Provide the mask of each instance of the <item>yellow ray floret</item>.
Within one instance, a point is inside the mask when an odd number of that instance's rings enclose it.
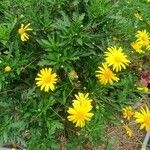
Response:
[[[128,106],[122,109],[123,117],[124,118],[126,118],[128,120],[132,119],[131,118],[134,114],[134,113],[131,106]]]
[[[18,30],[19,35],[20,33],[21,39],[23,42],[28,40],[29,38],[29,33],[28,35],[27,31],[31,31],[32,29],[33,28],[29,28],[30,24],[30,23],[26,25],[22,24],[21,25],[21,26]]]
[[[135,117],[135,121],[136,123],[140,123],[141,124],[140,129],[144,129],[145,128],[148,133],[150,130],[150,111],[148,107],[146,106],[145,110],[143,107],[142,107],[139,112],[135,112],[134,117]]]
[[[146,48],[146,50],[150,50],[150,46],[149,44]]]
[[[143,46],[148,46],[150,43],[150,38],[149,33],[145,30],[141,31],[137,31],[136,38],[137,36],[137,42],[138,42]]]
[[[114,46],[114,47],[107,48],[107,50],[109,51],[105,52],[106,59],[105,57],[106,63],[109,65],[107,66],[112,66],[113,68],[113,70],[117,71],[115,72],[121,71],[122,67],[124,69],[126,69],[126,66],[129,65],[130,62],[127,57],[123,52],[123,49],[120,47],[118,48]]]
[[[89,93],[84,94],[79,92],[78,91],[78,96],[76,93],[75,96],[76,99],[73,100],[73,102],[76,101],[80,101],[82,103],[87,103],[91,104],[92,101],[89,97]]]
[[[88,94],[78,93],[80,94],[76,95],[76,98],[78,99],[73,100],[73,105],[72,103],[73,107],[71,108],[70,106],[67,112],[70,114],[67,118],[68,118],[68,120],[74,123],[76,123],[75,127],[76,126],[77,127],[81,127],[81,128],[85,126],[85,121],[90,121],[92,117],[94,114],[90,112],[92,109],[91,100],[92,102],[92,100],[88,98]]]
[[[56,73],[52,73],[52,69],[50,68],[44,68],[46,69],[41,69],[39,73],[37,74],[37,78],[35,80],[37,81],[36,84],[38,87],[42,87],[39,89],[46,91],[44,92],[48,92],[50,90],[54,91],[55,88],[54,83],[55,85],[58,79],[57,80],[57,76]]]
[[[108,83],[112,85],[113,84],[113,80],[114,81],[118,82],[119,78],[115,76],[117,75],[115,74],[110,70],[106,64],[102,64],[103,67],[98,67],[99,69],[100,70],[95,72],[97,72],[96,76],[101,84],[107,85],[106,84]]]

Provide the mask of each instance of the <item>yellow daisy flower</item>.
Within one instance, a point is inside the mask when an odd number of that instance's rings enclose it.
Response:
[[[97,67],[101,70],[95,72],[99,73],[96,75],[96,76],[101,84],[107,85],[106,84],[108,83],[112,85],[113,84],[113,80],[114,81],[118,82],[119,78],[115,76],[117,75],[115,74],[109,69],[107,65],[103,63],[102,66],[104,67]]]
[[[146,87],[139,87],[137,88],[139,91],[143,91],[143,92],[147,93],[149,89]]]
[[[134,113],[131,106],[128,106],[122,109],[123,117],[123,118],[127,118],[125,119],[130,120]]]
[[[150,38],[149,33],[145,30],[141,31],[137,31],[136,38],[137,36],[137,42],[138,42],[143,46],[148,46],[150,43]]]
[[[23,42],[28,40],[29,38],[29,34],[28,36],[27,31],[31,31],[32,29],[33,28],[29,28],[30,24],[29,22],[27,25],[21,24],[21,26],[18,31],[19,35],[20,33],[21,39]]]
[[[123,53],[123,49],[120,47],[118,48],[114,46],[114,47],[107,48],[108,52],[105,52],[106,59],[105,57],[106,62],[108,65],[109,66],[113,66],[113,70],[117,71],[115,72],[121,71],[122,68],[126,69],[126,67],[130,62],[127,58],[127,56]]]
[[[142,45],[138,42],[135,42],[131,43],[132,48],[137,52],[140,53],[144,53],[144,51],[142,49]]]
[[[134,117],[135,117],[135,121],[136,123],[140,123],[141,124],[140,129],[140,130],[144,128],[145,128],[148,133],[150,130],[150,111],[148,107],[146,105],[146,109],[145,110],[142,106],[139,112],[135,112]]]
[[[6,72],[10,72],[12,70],[10,66],[6,66],[4,70]]]
[[[92,117],[94,114],[90,112],[92,109],[91,101],[93,101],[88,98],[88,94],[78,93],[80,94],[74,96],[78,99],[74,100],[73,101],[73,105],[72,103],[73,107],[71,108],[70,106],[67,112],[70,114],[67,118],[68,118],[68,120],[74,123],[75,123],[77,124],[74,126],[78,127],[82,127],[81,128],[85,126],[85,121],[87,121],[85,120],[90,121]]]
[[[123,124],[123,128],[127,131],[126,132],[129,137],[132,137],[133,134],[131,129],[130,128],[126,123],[124,126]]]
[[[73,103],[72,104],[76,103],[76,101],[78,101],[82,104],[80,105],[84,105],[84,107],[88,106],[87,107],[91,106],[92,109],[91,101],[92,103],[92,101],[89,97],[89,93],[84,94],[79,92],[77,96],[75,93],[75,98],[77,98],[72,101]]]
[[[41,69],[39,73],[37,74],[37,78],[35,80],[37,81],[36,84],[38,87],[42,87],[39,89],[46,91],[44,92],[48,92],[50,90],[54,91],[55,87],[54,88],[54,84],[56,84],[57,79],[58,81],[56,73],[52,73],[52,69],[50,68],[44,68],[46,69]]]

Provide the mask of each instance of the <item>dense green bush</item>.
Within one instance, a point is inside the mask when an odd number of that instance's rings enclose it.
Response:
[[[146,23],[150,20],[150,16],[147,12],[149,12],[150,4],[140,0],[129,1],[125,0],[52,0],[1,0],[0,7],[0,68],[1,72],[0,81],[0,146],[10,145],[17,148],[52,150],[59,149],[62,143],[64,147],[73,150],[86,149],[93,149],[99,146],[102,141],[108,141],[107,136],[105,133],[105,129],[109,123],[120,123],[116,118],[122,107],[127,104],[129,105],[138,100],[140,95],[136,86],[136,82],[140,77],[140,72],[139,68],[145,69],[150,65],[149,61],[143,61],[143,58],[147,57],[149,52],[142,54],[135,53],[130,45],[135,39],[135,32],[139,30],[149,30],[150,26]],[[127,69],[117,73],[120,79],[112,85],[101,85],[95,76],[98,68],[104,61],[104,53],[110,46],[121,46],[131,62]],[[68,115],[67,111],[71,104],[74,97],[78,92],[89,93],[89,97],[94,100],[92,103],[93,107],[92,112],[94,115],[84,128],[76,128],[72,123],[67,120]],[[46,67],[51,67],[58,77],[58,81],[54,91],[45,92],[40,90],[36,85],[35,79],[39,70]],[[29,24],[33,31],[29,31],[29,40],[22,42],[18,30],[22,24]],[[143,16],[143,21],[138,20],[133,14],[137,12]],[[12,67],[10,71],[5,70],[6,66]],[[71,76],[69,72],[74,72],[76,76]]]

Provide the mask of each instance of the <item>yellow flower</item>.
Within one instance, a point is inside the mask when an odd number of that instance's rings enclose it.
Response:
[[[139,112],[135,112],[134,117],[135,117],[135,121],[136,123],[140,123],[141,124],[140,129],[140,130],[144,128],[145,128],[148,133],[150,130],[150,111],[148,107],[146,105],[146,109],[145,110],[142,106]]]
[[[114,81],[118,82],[119,78],[115,76],[117,75],[115,74],[110,70],[106,64],[101,64],[104,66],[102,67],[98,67],[99,69],[99,71],[95,71],[98,73],[96,76],[101,84],[107,85],[106,84],[108,83],[112,85],[113,84],[113,80]]]
[[[149,33],[145,30],[141,31],[138,31],[136,35],[137,39],[137,43],[138,42],[143,46],[148,46],[150,43],[150,38]]]
[[[116,72],[121,71],[122,68],[126,69],[126,67],[130,62],[127,58],[127,56],[122,52],[123,50],[120,46],[117,50],[117,47],[114,46],[114,47],[107,48],[108,52],[105,52],[106,59],[105,57],[106,62],[108,65],[109,66],[113,66],[113,70],[116,70]]]
[[[77,99],[74,99],[72,104],[76,103],[76,101],[78,101],[82,104],[80,105],[84,105],[85,108],[87,105],[87,107],[91,106],[92,109],[92,105],[91,104],[92,100],[90,99],[89,98],[89,93],[84,94],[79,92],[77,96],[75,93],[75,98]]]
[[[77,98],[72,101],[77,101],[75,100],[82,102],[86,101],[84,102],[90,102],[91,104],[92,100],[90,99],[89,98],[89,93],[84,94],[79,92],[78,91],[78,95],[76,94],[75,93],[75,98]]]
[[[6,66],[4,70],[6,72],[10,72],[11,71],[11,67],[10,66]]]
[[[37,78],[34,80],[37,80],[36,84],[38,87],[42,87],[39,89],[46,91],[44,92],[48,92],[50,90],[54,91],[55,87],[54,88],[54,84],[56,84],[57,79],[58,81],[56,73],[52,73],[52,69],[50,68],[44,68],[46,69],[42,69],[41,68],[40,73],[37,74]]]
[[[123,125],[123,127],[126,131],[127,135],[130,137],[132,137],[133,134],[132,131],[127,124],[125,125]]]
[[[131,43],[132,48],[137,52],[140,53],[144,53],[144,51],[142,49],[142,45],[138,42],[135,42]]]
[[[85,126],[85,121],[87,121],[85,120],[90,121],[92,117],[94,114],[90,112],[92,109],[91,101],[93,100],[89,99],[88,95],[89,95],[88,93],[84,95],[83,93],[77,93],[79,94],[74,96],[78,99],[73,100],[73,105],[72,103],[73,107],[71,108],[70,106],[67,112],[70,114],[67,118],[69,119],[67,120],[74,122],[72,123],[76,123],[75,127],[76,126],[77,127],[81,127],[81,128]]]
[[[128,106],[122,109],[123,114],[123,118],[127,118],[125,119],[130,120],[134,113],[132,110],[132,107],[130,106]]]
[[[138,87],[137,89],[140,91],[144,91],[143,92],[147,93],[149,89],[147,87],[143,87],[143,88]]]
[[[28,40],[29,38],[29,34],[28,36],[27,31],[31,31],[32,29],[33,28],[29,28],[30,24],[29,22],[26,26],[23,24],[21,24],[21,26],[19,30],[18,31],[19,35],[20,33],[21,39],[23,42]]]
[[[137,12],[135,14],[134,12],[134,16],[139,20],[142,21],[143,20],[141,15]]]

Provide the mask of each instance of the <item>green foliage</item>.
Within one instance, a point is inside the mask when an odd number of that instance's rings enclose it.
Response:
[[[0,7],[0,86],[0,145],[32,150],[59,150],[62,144],[68,149],[75,150],[86,149],[95,149],[103,142],[108,143],[106,150],[110,150],[114,143],[114,139],[107,140],[107,136],[105,133],[105,129],[108,123],[112,123],[117,124],[116,115],[125,104],[129,105],[135,102],[140,96],[137,91],[135,86],[136,82],[140,77],[139,66],[138,61],[141,61],[145,55],[140,55],[132,53],[130,43],[134,41],[135,31],[142,29],[149,29],[147,23],[150,19],[148,12],[150,6],[139,0],[129,2],[125,0],[122,1],[118,0],[114,1],[108,0],[20,0],[1,0]],[[111,85],[104,86],[100,84],[95,76],[98,66],[104,62],[104,52],[107,48],[115,45],[122,46],[126,54],[128,55],[132,65],[118,74],[120,81]],[[78,91],[85,93],[90,93],[90,98],[93,99],[93,110],[94,116],[90,122],[87,122],[85,128],[81,129],[77,128],[67,120],[67,110]],[[46,93],[41,91],[36,87],[35,80],[38,70],[44,67],[51,67],[57,74],[59,78],[55,91]],[[33,30],[29,32],[29,40],[25,42],[21,41],[18,31],[22,23],[26,24],[30,23]],[[68,73],[73,70],[77,73],[79,79],[70,79]],[[143,21],[136,20],[133,13],[139,11],[143,17]],[[9,72],[4,72],[5,66],[9,66],[13,69]],[[148,59],[148,63],[143,63],[143,69],[150,64]],[[61,141],[60,137],[65,138],[65,143]],[[117,40],[112,39],[117,38]]]

